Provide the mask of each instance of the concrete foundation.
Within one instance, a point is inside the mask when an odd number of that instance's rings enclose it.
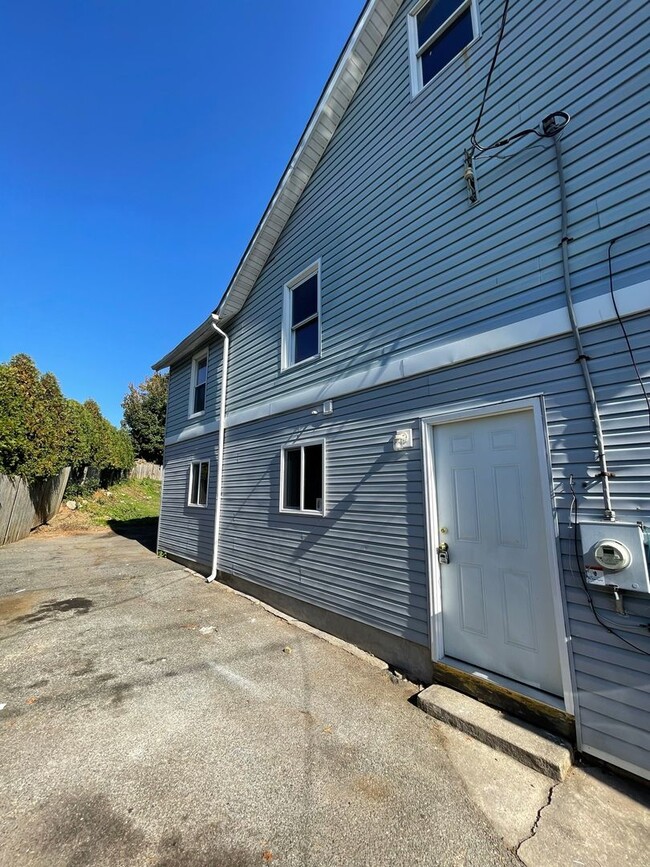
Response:
[[[380,630],[317,606],[304,602],[286,594],[275,591],[240,577],[218,571],[219,582],[256,598],[294,618],[352,644],[372,654],[402,672],[415,683],[430,684],[433,680],[433,665],[429,648]],[[204,575],[210,574],[210,567],[186,560],[170,553],[168,557]]]

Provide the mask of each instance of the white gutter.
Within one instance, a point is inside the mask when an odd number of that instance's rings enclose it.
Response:
[[[171,364],[192,353],[208,340],[212,334],[211,325],[211,320],[209,317],[189,335],[174,348],[152,366],[154,370],[158,371],[170,366]]]
[[[220,405],[217,474],[213,553],[211,573],[205,578],[208,583],[213,582],[217,576],[218,567],[219,542],[222,496],[223,471],[226,413],[226,401],[229,355],[229,337],[217,324],[218,318],[217,314],[212,314],[212,327],[223,339],[223,348]]]

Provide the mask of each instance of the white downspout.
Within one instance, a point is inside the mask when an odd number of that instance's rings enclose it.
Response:
[[[218,567],[219,541],[221,513],[224,452],[226,404],[229,352],[229,337],[217,324],[218,318],[217,314],[212,314],[212,326],[223,339],[222,378],[221,387],[218,447],[218,455],[215,510],[214,531],[214,541],[212,565],[211,573],[207,576],[206,581],[210,582],[214,581],[217,575]]]

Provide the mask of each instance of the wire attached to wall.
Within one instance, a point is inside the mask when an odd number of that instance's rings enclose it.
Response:
[[[646,389],[644,381],[636,361],[629,337],[623,320],[619,312],[614,290],[612,256],[612,248],[618,241],[641,230],[650,228],[650,225],[646,225],[619,236],[610,241],[607,253],[609,281],[609,290],[616,317],[623,334],[631,361],[633,367],[648,409],[648,423],[650,428],[650,396]]]
[[[480,125],[486,101],[491,80],[497,60],[501,43],[505,30],[509,4],[509,0],[504,0],[504,5],[501,19],[500,28],[494,53],[486,80],[480,108],[470,140],[473,146],[480,150],[484,149],[478,145],[476,138]]]
[[[485,84],[481,103],[473,131],[470,137],[472,151],[477,150],[482,152],[503,147],[524,136],[533,134],[539,137],[544,136],[535,129],[525,129],[510,133],[490,145],[483,145],[478,142],[477,137],[486,103],[491,81],[497,61],[502,40],[504,35],[510,0],[504,0],[504,4],[497,41]]]
[[[588,601],[589,607],[595,619],[606,631],[625,644],[636,651],[650,657],[650,653],[622,636],[605,622],[601,617],[596,608],[580,564],[579,554],[578,533],[578,503],[577,496],[573,482],[573,476],[571,475],[569,480],[569,484],[572,495],[572,501],[570,509],[570,516],[574,515],[573,526],[573,535],[574,555],[582,586]]]

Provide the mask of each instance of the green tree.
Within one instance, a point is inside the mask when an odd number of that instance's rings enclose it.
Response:
[[[130,434],[136,457],[156,463],[162,463],[163,456],[168,390],[168,374],[155,373],[138,386],[130,385],[122,403],[124,412],[123,427]]]
[[[92,456],[92,421],[85,406],[75,400],[67,399],[67,427],[68,433],[67,444],[68,462],[75,471],[91,464]]]
[[[64,398],[55,375],[50,373],[40,374],[33,360],[22,353],[0,366],[0,473],[19,475],[30,481],[55,475],[64,467],[69,465],[78,470],[86,466],[92,466],[99,470],[126,470],[132,465],[134,458],[133,448],[126,432],[116,428],[103,417],[96,402],[90,400],[83,404]]]
[[[0,471],[23,476],[28,480],[55,475],[66,465],[67,408],[57,380],[51,372],[41,375],[32,359],[28,355],[20,354],[13,357],[8,363],[0,365]]]

